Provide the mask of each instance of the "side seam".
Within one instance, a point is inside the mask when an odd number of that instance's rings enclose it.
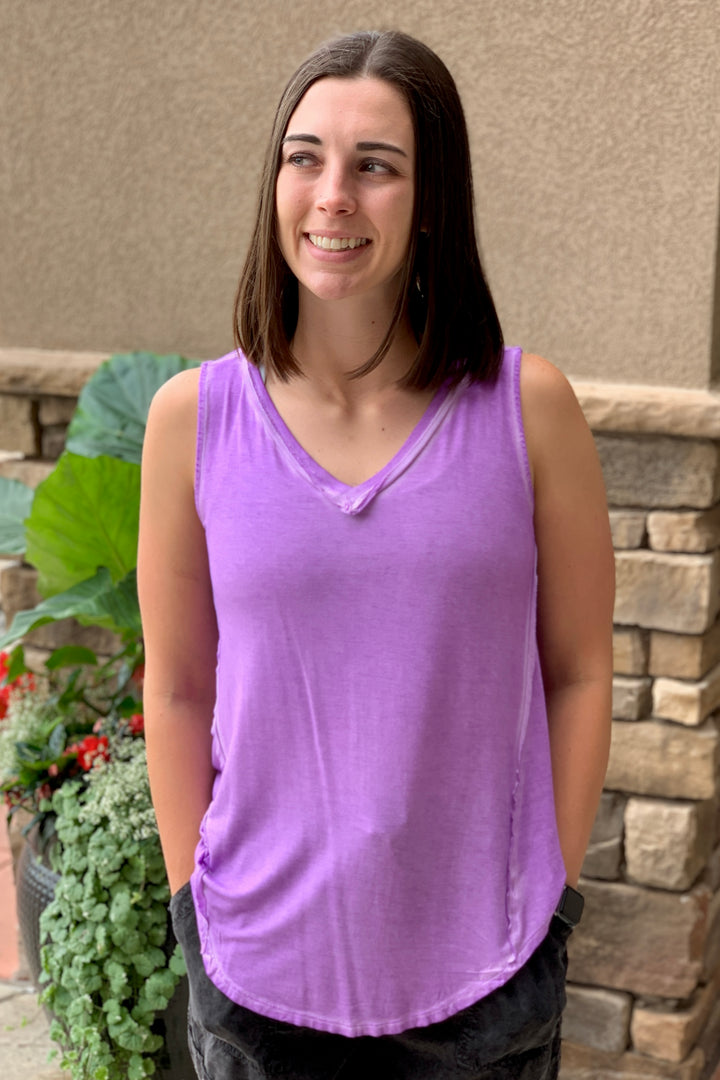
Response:
[[[200,520],[204,525],[203,487],[204,465],[207,431],[207,397],[210,363],[206,362],[201,365],[198,390],[195,463],[194,478],[194,490],[195,506]]]
[[[520,384],[523,350],[518,347],[507,351],[511,353],[512,370],[511,375],[511,412],[513,424],[514,445],[531,513],[534,513],[534,494],[531,471],[522,413],[522,404]]]

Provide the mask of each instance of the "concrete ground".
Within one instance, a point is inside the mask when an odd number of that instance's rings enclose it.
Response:
[[[0,1077],[4,1080],[68,1080],[69,1074],[47,1059],[54,1045],[49,1037],[49,1022],[25,971],[18,939],[12,861],[7,831],[3,821],[0,827]]]
[[[38,1004],[34,989],[26,982],[0,982],[0,1070],[4,1080],[68,1080],[70,1074],[48,1061],[48,1055],[53,1046],[48,1034],[48,1021],[42,1008]]]

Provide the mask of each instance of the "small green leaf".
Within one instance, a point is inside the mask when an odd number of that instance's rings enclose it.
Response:
[[[170,958],[168,966],[175,975],[182,977],[187,974],[187,970],[185,961],[179,945],[178,945]]]
[[[128,950],[133,957],[133,964],[140,977],[147,978],[155,972],[157,968],[164,964],[165,957],[161,949],[146,947],[144,951],[140,952],[137,947],[133,950]]]
[[[25,521],[30,513],[34,496],[34,490],[19,481],[0,476],[0,553],[10,555],[22,555],[25,551]]]
[[[56,670],[63,667],[78,665],[98,665],[97,656],[93,650],[79,646],[72,645],[59,648],[53,651],[46,661],[44,666],[49,670]]]
[[[143,1080],[148,1074],[146,1071],[143,1059],[139,1054],[133,1054],[130,1058],[128,1064],[128,1073],[127,1071],[128,1080]]]
[[[22,646],[18,644],[11,652],[9,656],[6,680],[9,684],[21,675],[27,673],[29,670],[25,664],[24,651]]]
[[[65,748],[67,736],[66,729],[62,723],[58,723],[53,730],[50,736],[48,744],[51,756],[55,758],[59,756]]]
[[[39,755],[41,754],[41,749],[37,744],[29,743],[25,741],[18,741],[15,745],[15,756],[22,762],[28,764],[34,764],[38,762]]]

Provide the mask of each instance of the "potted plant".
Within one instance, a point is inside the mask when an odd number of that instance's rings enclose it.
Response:
[[[3,658],[0,679],[6,715],[0,722],[0,784],[11,814],[22,807],[30,811],[35,865],[50,860],[56,878],[53,898],[38,920],[42,949],[42,999],[54,1015],[50,1034],[62,1047],[62,1063],[76,1080],[129,1080],[161,1073],[168,1066],[162,1016],[185,969],[169,930],[166,909],[169,893],[147,780],[140,694],[143,656],[135,576],[139,498],[139,463],[148,405],[156,388],[190,361],[138,353],[114,357],[102,365],[84,388],[68,432],[67,449],[34,495],[9,481],[0,484],[0,547],[21,553],[37,568],[41,602],[32,610],[18,613],[0,642],[0,648],[14,646]],[[41,673],[28,673],[19,639],[36,627],[70,615],[83,624],[107,627],[120,637],[116,655],[102,661],[90,650],[72,646],[52,652]],[[182,1016],[176,1060],[188,1062]]]
[[[50,1034],[62,1047],[62,1062],[76,1080],[131,1080],[152,1075],[169,1063],[162,1018],[184,972],[183,958],[168,931],[167,908],[169,893],[148,785],[137,667],[128,662],[128,648],[121,663],[99,664],[90,657],[61,677],[60,661],[81,659],[62,649],[51,657],[51,668],[43,677],[10,671],[7,654],[0,657],[6,676],[6,714],[0,728],[0,784],[11,812],[23,807],[31,816],[33,843],[22,855],[27,868],[37,872],[30,893],[35,901],[39,867],[46,867],[39,880],[53,883],[44,908],[33,913],[38,927],[24,932],[31,973],[45,988],[40,998],[54,1016]],[[24,878],[19,875],[19,897],[24,893]]]

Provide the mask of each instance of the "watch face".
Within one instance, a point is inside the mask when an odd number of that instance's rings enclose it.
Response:
[[[584,897],[580,893],[568,885],[564,892],[561,907],[562,915],[574,924],[580,921],[584,906]]]

